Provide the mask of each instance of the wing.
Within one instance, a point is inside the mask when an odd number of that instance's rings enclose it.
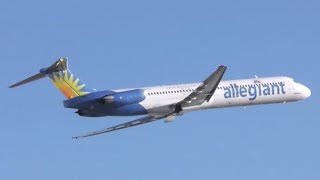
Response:
[[[169,115],[159,116],[160,117],[152,116],[153,115],[143,117],[138,119],[121,124],[111,127],[97,131],[83,135],[79,136],[73,137],[75,139],[88,137],[97,135],[114,131],[122,129],[139,125],[151,122],[165,118],[168,116],[172,115],[171,114],[167,114]]]
[[[183,100],[176,104],[176,106],[181,107],[185,107],[199,105],[206,101],[208,102],[210,100],[219,84],[227,68],[226,66],[222,65],[220,65],[217,70],[213,73],[205,80],[204,80],[200,86],[196,88],[196,90]]]

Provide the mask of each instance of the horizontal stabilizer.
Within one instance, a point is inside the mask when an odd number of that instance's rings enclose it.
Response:
[[[68,66],[67,62],[67,58],[61,58],[58,60],[49,67],[48,68],[44,68],[39,71],[41,72],[37,74],[21,81],[15,84],[10,86],[9,88],[12,88],[35,81],[40,79],[46,77],[46,74],[50,74],[50,73],[62,71],[67,70]]]
[[[13,88],[27,83],[38,80],[42,78],[46,77],[46,75],[41,73],[39,73],[35,75],[21,81],[17,83],[10,86],[9,87],[9,88]]]

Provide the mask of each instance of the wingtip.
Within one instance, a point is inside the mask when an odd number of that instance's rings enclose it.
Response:
[[[17,84],[12,84],[14,85],[11,85],[7,88],[14,88],[18,86]]]
[[[20,85],[18,84],[20,83],[16,83],[11,85],[7,88],[14,88]]]
[[[88,136],[75,136],[77,137],[72,137],[72,139],[79,139],[87,137]]]

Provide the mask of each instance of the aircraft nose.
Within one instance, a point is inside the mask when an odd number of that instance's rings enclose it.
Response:
[[[305,99],[311,96],[311,91],[308,87],[304,86],[302,86],[302,93],[304,97],[304,99]]]

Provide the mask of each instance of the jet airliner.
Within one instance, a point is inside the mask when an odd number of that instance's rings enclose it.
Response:
[[[129,116],[146,115],[141,118],[101,130],[78,136],[72,138],[82,138],[110,132],[155,121],[161,119],[165,119],[165,123],[174,121],[176,117],[188,112],[197,110],[206,109],[228,107],[290,102],[302,100],[308,98],[311,94],[310,89],[288,77],[273,77],[245,79],[221,81],[227,67],[221,64],[210,76],[200,83],[185,84],[126,89],[98,91],[90,88],[79,80],[68,68],[68,62],[67,58],[61,58],[49,67],[41,69],[39,73],[9,87],[12,88],[46,77],[48,77],[59,90],[63,93],[66,98],[63,102],[65,108],[77,109],[76,113],[81,116],[90,117],[117,116]]]

